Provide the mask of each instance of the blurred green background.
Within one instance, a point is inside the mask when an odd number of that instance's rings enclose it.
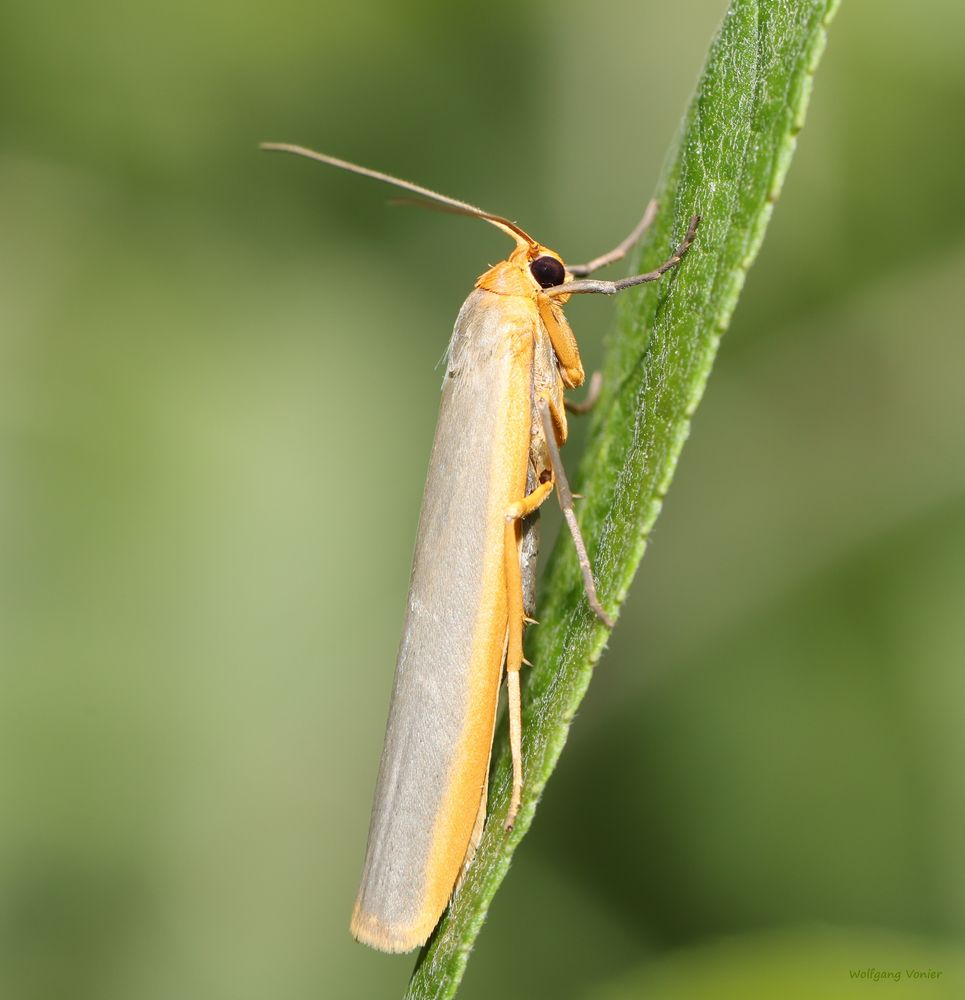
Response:
[[[363,851],[445,347],[456,311],[478,273],[509,249],[503,236],[473,221],[385,206],[386,188],[315,165],[255,152],[258,140],[298,141],[393,172],[510,216],[572,260],[606,250],[631,227],[648,198],[726,3],[461,4],[127,3],[4,5],[0,65],[0,997],[113,1000],[395,997],[413,965],[357,946],[346,930]],[[951,0],[850,0],[835,22],[797,158],[721,354],[643,568],[536,820],[494,905],[469,966],[461,997],[846,997],[881,985],[850,978],[857,968],[940,968],[929,996],[965,996],[965,792],[965,600],[965,347],[960,316],[965,274],[965,200],[962,193],[965,7]],[[589,369],[598,363],[613,304],[593,299],[568,308]]]

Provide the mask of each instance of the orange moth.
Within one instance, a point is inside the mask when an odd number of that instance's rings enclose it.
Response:
[[[507,219],[392,176],[298,146],[267,142],[261,148],[296,154],[394,185],[456,213],[485,219],[515,240],[512,253],[480,276],[458,314],[448,351],[440,409],[418,528],[407,607],[359,892],[350,925],[357,940],[388,953],[408,951],[426,942],[476,852],[486,817],[488,777],[500,682],[506,676],[513,782],[505,828],[513,827],[523,789],[519,671],[523,662],[523,629],[533,610],[537,545],[536,510],[555,489],[576,547],[589,606],[609,628],[612,622],[600,604],[558,449],[567,439],[566,409],[582,410],[564,401],[564,389],[580,387],[585,379],[577,344],[561,308],[574,293],[612,293],[656,279],[679,262],[693,241],[699,220],[695,215],[675,252],[654,271],[613,282],[582,277],[623,257],[640,238],[657,209],[652,202],[637,228],[617,248],[583,265],[572,266]]]

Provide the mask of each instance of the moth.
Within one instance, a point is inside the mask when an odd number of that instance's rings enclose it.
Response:
[[[570,265],[510,220],[404,180],[293,144],[265,143],[263,149],[292,153],[387,183],[453,213],[484,219],[508,235],[516,245],[508,257],[482,273],[459,312],[449,344],[439,413],[417,532],[408,599],[360,887],[350,925],[357,940],[386,952],[404,952],[426,943],[478,846],[486,819],[488,778],[500,683],[506,679],[513,780],[506,828],[515,822],[523,790],[519,672],[523,663],[523,633],[534,607],[538,507],[555,491],[576,548],[589,607],[606,626],[614,624],[600,603],[559,451],[567,436],[566,391],[583,385],[585,377],[576,340],[562,309],[572,294],[611,293],[657,279],[679,263],[693,243],[700,219],[694,215],[679,246],[656,270],[617,281],[600,281],[586,276],[622,258],[640,238],[657,212],[653,202],[633,232],[613,250],[583,265]]]

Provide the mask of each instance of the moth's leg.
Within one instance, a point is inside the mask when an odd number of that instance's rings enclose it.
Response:
[[[575,336],[564,315],[561,303],[557,303],[539,293],[536,300],[539,315],[549,337],[558,363],[561,378],[566,388],[577,388],[584,383],[584,373]]]
[[[591,567],[582,535],[576,517],[573,505],[573,496],[567,480],[554,433],[553,422],[549,403],[544,399],[538,399],[537,406],[540,414],[558,497],[562,512],[571,533],[577,553],[587,599],[591,608],[599,619],[611,629],[615,622],[606,614],[598,599]]]
[[[564,400],[564,406],[567,412],[573,413],[575,415],[584,415],[590,412],[596,404],[599,398],[602,386],[602,374],[598,371],[592,373],[587,393],[583,401],[578,403],[567,399]]]
[[[643,217],[634,229],[623,241],[610,251],[584,264],[576,265],[567,265],[567,270],[575,276],[586,276],[598,269],[620,260],[636,245],[650,226],[656,214],[658,206],[656,200],[651,200],[645,210]]]
[[[510,738],[513,772],[511,800],[505,824],[507,830],[512,828],[520,805],[522,786],[521,735],[521,703],[519,673],[523,660],[523,629],[524,617],[522,580],[517,539],[517,523],[537,509],[553,491],[554,481],[548,478],[521,500],[510,505],[505,512],[504,545],[505,574],[507,589],[508,633],[506,660],[506,674]]]
[[[688,230],[683,240],[671,256],[657,268],[649,272],[614,281],[587,279],[573,281],[544,290],[542,294],[548,298],[576,294],[597,293],[610,295],[636,285],[657,280],[666,272],[678,264],[693,243],[701,217],[694,215],[691,220]]]

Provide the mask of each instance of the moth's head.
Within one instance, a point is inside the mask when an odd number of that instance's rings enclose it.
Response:
[[[530,276],[540,289],[545,289],[561,285],[567,280],[572,280],[572,276],[568,275],[562,259],[556,252],[541,246],[536,246],[528,256],[528,268]]]
[[[493,266],[477,280],[476,286],[500,294],[533,297],[543,290],[563,284],[572,279],[559,254],[526,236],[517,236],[517,246],[507,259]]]

